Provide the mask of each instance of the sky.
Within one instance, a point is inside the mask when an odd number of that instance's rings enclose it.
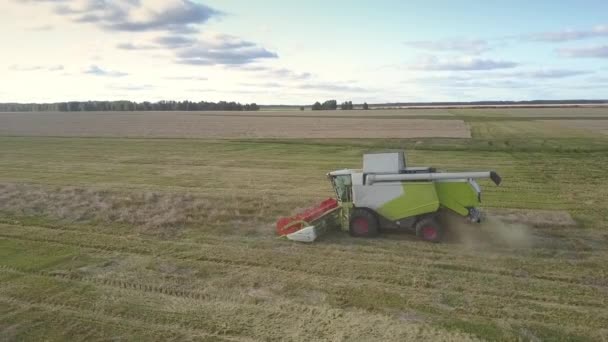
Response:
[[[310,0],[304,1],[280,0],[3,0],[1,4],[0,102],[46,102],[100,100],[156,101],[160,100],[229,101],[264,104],[309,104],[330,99],[359,103],[558,99],[608,99],[608,1],[474,1]]]

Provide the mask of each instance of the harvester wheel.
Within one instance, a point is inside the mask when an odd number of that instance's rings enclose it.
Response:
[[[355,209],[351,214],[349,231],[352,237],[374,237],[378,235],[379,231],[378,222],[377,217],[373,213],[368,210],[362,209]]]
[[[423,240],[436,243],[441,241],[444,231],[442,226],[438,222],[435,218],[431,217],[427,217],[422,219],[415,225],[416,231],[416,235]]]

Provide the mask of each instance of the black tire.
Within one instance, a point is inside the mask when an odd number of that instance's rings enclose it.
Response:
[[[374,213],[368,210],[364,209],[355,209],[351,214],[349,227],[349,231],[352,237],[364,237],[369,238],[378,236],[379,232],[379,227],[378,220]]]
[[[423,240],[430,242],[436,243],[440,242],[443,238],[444,234],[444,229],[434,217],[426,217],[417,222],[415,226],[416,231],[416,235]]]

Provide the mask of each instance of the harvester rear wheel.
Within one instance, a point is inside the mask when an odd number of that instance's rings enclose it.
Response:
[[[377,217],[373,213],[368,210],[362,209],[355,209],[351,214],[349,230],[351,236],[356,237],[374,237],[378,235],[379,231],[378,222]]]
[[[422,219],[415,225],[416,231],[416,235],[423,240],[436,243],[441,241],[443,237],[444,232],[443,228],[434,217],[427,217]]]

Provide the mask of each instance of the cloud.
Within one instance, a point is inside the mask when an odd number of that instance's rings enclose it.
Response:
[[[490,49],[489,43],[487,41],[478,39],[462,39],[455,38],[451,39],[447,39],[434,41],[426,40],[428,41],[410,41],[403,44],[414,48],[432,51],[456,51],[473,54],[479,54]]]
[[[96,65],[91,65],[91,66],[83,72],[86,74],[98,76],[113,77],[122,77],[128,75],[128,73],[120,72],[119,71],[105,70]]]
[[[550,32],[534,33],[522,37],[527,40],[547,42],[561,42],[577,40],[600,37],[608,37],[608,25],[598,25],[591,29],[585,30],[574,30],[570,29],[566,30]]]
[[[157,49],[158,47],[153,45],[145,44],[135,44],[128,42],[130,43],[120,43],[116,45],[117,48],[123,50],[148,50]]]
[[[368,91],[367,89],[360,87],[355,86],[343,85],[331,83],[307,83],[301,84],[296,86],[295,88],[305,90],[316,90],[332,92],[364,92]]]
[[[172,36],[165,36],[159,37],[154,40],[156,43],[166,47],[171,48],[184,47],[191,46],[197,42],[194,38],[187,37],[180,35],[174,35]]]
[[[517,63],[509,61],[486,59],[466,57],[451,59],[442,59],[432,56],[421,59],[421,61],[411,66],[415,69],[429,71],[464,71],[487,70],[502,69],[513,68],[519,65]]]
[[[268,88],[278,88],[285,87],[285,85],[275,82],[266,82],[264,83],[240,83],[241,86],[251,87]]]
[[[59,71],[64,70],[64,66],[62,65],[52,65],[48,66],[40,65],[31,65],[27,66],[19,65],[13,65],[9,67],[10,70],[15,71]]]
[[[536,86],[542,81],[593,74],[593,71],[562,69],[541,69],[539,70],[525,70],[509,72],[493,71],[495,70],[483,71],[459,72],[427,76],[401,81],[405,84],[426,84],[434,87],[457,88],[524,88]]]
[[[587,81],[592,82],[603,82],[608,83],[608,76],[595,76],[587,79]]]
[[[557,50],[560,55],[565,57],[576,58],[608,58],[608,45],[604,45],[600,46],[589,47],[577,48],[563,48]]]
[[[202,26],[212,18],[224,15],[220,11],[193,0],[128,0],[118,1],[96,0],[74,0],[68,1],[32,0],[22,2],[40,2],[55,3],[53,9],[55,14],[70,18],[73,22],[94,25],[107,31],[146,32],[160,32],[160,35],[148,42],[124,42],[117,45],[118,50],[141,50],[164,49],[173,53],[175,62],[179,64],[198,65],[214,65],[235,66],[248,64],[258,60],[279,58],[277,54],[253,42],[229,35],[207,33],[201,34]],[[96,70],[88,70],[93,74],[101,74]]]
[[[278,58],[277,54],[257,45],[252,42],[246,41],[234,36],[219,34],[202,39],[192,46],[177,50],[177,62],[181,64],[200,65],[225,65],[227,66],[248,64],[256,61],[260,59],[271,59]]]
[[[480,75],[477,73],[472,73],[468,74],[453,74],[416,78],[401,82],[409,84],[415,83],[424,84],[432,87],[447,88],[521,88],[528,87],[532,84],[524,79],[514,78],[504,74],[486,74]]]
[[[27,29],[27,30],[32,31],[40,31],[38,32],[47,31],[52,31],[54,28],[54,26],[50,25],[41,25],[39,26],[35,26],[28,28]]]
[[[469,81],[456,81],[448,84],[449,87],[456,88],[505,88],[509,89],[518,88],[525,88],[534,86],[530,83],[518,80],[471,80]]]
[[[188,36],[178,35],[173,36],[161,36],[153,39],[151,44],[149,43],[137,44],[130,42],[123,43],[119,43],[116,47],[123,50],[144,50],[163,49],[163,48],[171,50],[191,46],[197,42],[197,40]]]
[[[171,77],[165,77],[165,79],[170,80],[178,80],[185,81],[189,80],[194,81],[205,81],[209,79],[205,77],[193,76],[173,76]]]
[[[479,76],[472,75],[468,74],[458,74],[438,75],[417,77],[415,78],[410,78],[399,82],[403,84],[422,83],[426,83],[430,84],[447,82],[458,81],[468,81],[473,80],[478,78]]]
[[[113,90],[132,91],[139,91],[148,90],[156,88],[155,86],[148,84],[144,84],[142,85],[112,85],[108,86],[108,88]]]
[[[285,68],[275,68],[267,66],[259,65],[243,65],[238,69],[245,71],[258,72],[263,74],[267,77],[277,78],[291,80],[307,80],[312,78],[314,76],[309,72],[299,72]]]
[[[186,89],[186,91],[191,92],[205,93],[208,92],[215,93],[220,92],[220,90],[213,88],[189,88],[191,89]]]
[[[590,74],[594,72],[590,71],[579,70],[559,69],[549,69],[547,70],[541,70],[526,72],[515,73],[511,76],[520,77],[524,77],[540,79],[550,79],[571,77]]]
[[[80,23],[93,23],[106,30],[134,32],[153,31],[165,31],[185,33],[199,32],[197,26],[206,23],[209,19],[222,15],[220,11],[200,3],[190,0],[167,0],[163,1],[153,0],[131,0],[121,1],[87,0],[58,1],[44,0],[30,1],[28,2],[42,2],[55,3],[54,12],[59,15],[68,16],[74,21]]]
[[[296,80],[304,80],[312,78],[312,74],[308,72],[297,72],[284,68],[281,68],[277,69],[273,69],[268,72],[276,77],[285,78]]]
[[[260,65],[245,65],[240,67],[240,70],[247,71],[254,71],[252,72],[261,71],[268,71],[272,69],[271,67]]]

